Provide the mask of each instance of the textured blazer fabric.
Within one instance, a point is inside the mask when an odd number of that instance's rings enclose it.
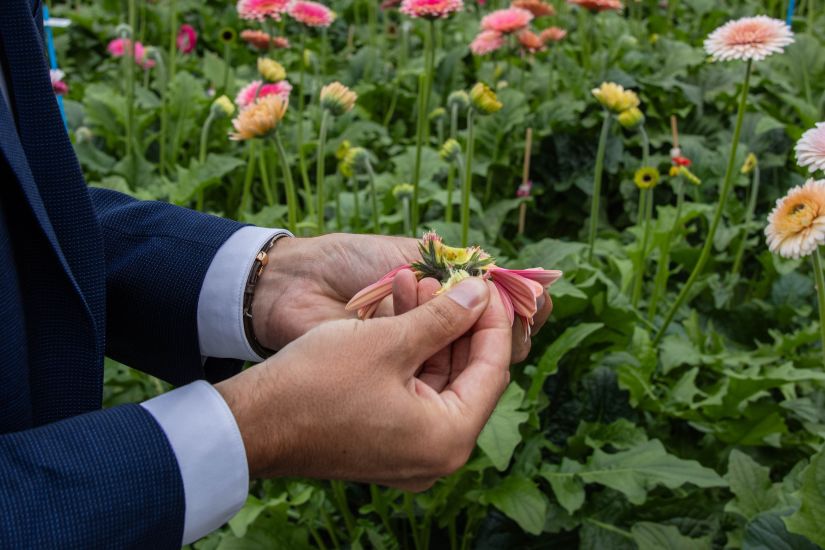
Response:
[[[142,202],[112,191],[87,188],[59,114],[45,62],[39,0],[1,0],[0,5],[0,54],[11,105],[0,98],[0,387],[0,548],[179,548],[184,521],[184,495],[177,463],[163,432],[149,413],[136,404],[101,411],[103,354],[179,385],[210,374],[199,356],[197,332],[197,301],[203,278],[216,251],[240,224],[160,203]],[[224,364],[211,374],[225,376],[233,371]]]

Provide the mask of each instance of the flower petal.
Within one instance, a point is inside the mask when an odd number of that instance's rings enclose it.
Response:
[[[493,282],[498,291],[507,313],[510,324],[512,327],[514,320],[514,308],[512,300],[509,294],[504,287],[495,281]]]
[[[359,310],[373,303],[379,302],[392,293],[392,284],[395,277],[399,272],[406,269],[410,269],[410,265],[403,265],[394,269],[385,275],[378,281],[368,286],[357,293],[347,304],[345,308],[348,311],[352,311]]]

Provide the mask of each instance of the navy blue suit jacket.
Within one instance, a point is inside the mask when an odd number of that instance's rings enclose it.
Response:
[[[101,410],[103,354],[177,384],[206,376],[199,352],[197,332],[197,303],[202,281],[216,251],[240,224],[161,203],[141,202],[111,191],[87,188],[58,112],[43,52],[40,0],[0,0],[0,51],[12,108],[0,97],[0,383],[0,548],[179,548],[183,530],[184,494],[176,459],[161,428],[139,404]]]

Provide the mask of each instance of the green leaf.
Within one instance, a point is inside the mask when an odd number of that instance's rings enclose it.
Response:
[[[738,513],[750,521],[758,515],[775,507],[779,502],[777,490],[770,480],[770,469],[760,465],[750,457],[741,451],[735,449],[730,453],[726,478],[735,497],[732,501],[729,501],[725,507],[726,512]]]
[[[219,182],[222,177],[239,167],[245,165],[245,161],[241,159],[227,155],[209,154],[203,164],[193,158],[188,169],[177,165],[177,173],[178,179],[171,200],[177,204],[182,205],[190,201],[196,193],[205,189],[212,184]]]
[[[742,546],[742,550],[817,550],[819,547],[803,537],[788,532],[781,516],[776,512],[759,515],[747,525]]]
[[[547,464],[543,465],[539,474],[549,482],[560,505],[570,514],[576,512],[584,503],[585,497],[584,486],[581,480],[574,476],[568,474],[573,474],[581,470],[581,466],[579,463],[564,457],[560,465],[551,465]]]
[[[825,545],[825,450],[821,450],[811,458],[811,462],[801,474],[801,487],[797,494],[800,500],[800,508],[789,517],[784,518],[785,525],[790,532],[802,535],[821,547]]]
[[[597,449],[585,467],[575,474],[586,483],[597,483],[614,489],[624,494],[632,504],[642,504],[646,500],[647,492],[658,484],[672,489],[688,483],[703,487],[722,487],[728,485],[717,473],[693,460],[684,460],[672,455],[668,454],[659,440],[654,439],[627,451],[609,454]]]
[[[524,390],[515,383],[511,383],[504,393],[490,418],[480,434],[478,440],[478,445],[481,449],[492,461],[495,467],[500,471],[504,471],[508,466],[515,449],[521,440],[519,426],[528,419],[529,414],[518,410],[522,403],[524,396]]]
[[[491,504],[517,523],[523,530],[536,536],[541,533],[545,522],[547,503],[544,496],[533,482],[521,475],[513,475],[504,479],[500,485],[483,493],[480,499],[483,503]]]
[[[638,545],[639,550],[711,550],[710,537],[695,539],[682,535],[677,527],[670,525],[664,525],[648,522],[639,522],[634,525],[631,531],[634,540]]]
[[[526,400],[531,403],[535,402],[547,377],[557,372],[559,362],[566,353],[577,346],[590,335],[604,326],[602,323],[583,323],[569,328],[550,345],[542,356],[537,366]]]

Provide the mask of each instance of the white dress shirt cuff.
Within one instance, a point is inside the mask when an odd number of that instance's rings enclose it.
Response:
[[[141,403],[162,427],[176,457],[181,474],[185,498],[185,519],[182,544],[192,543],[224,524],[241,509],[246,500],[249,486],[248,465],[242,438],[233,414],[219,392],[205,381],[197,381]]]
[[[200,351],[202,356],[209,357],[239,359],[256,362],[264,360],[252,350],[245,334],[242,314],[244,289],[252,266],[258,253],[268,241],[277,235],[292,236],[291,232],[280,229],[272,229],[247,226],[235,232],[219,249],[208,268],[199,296],[197,317]]]

